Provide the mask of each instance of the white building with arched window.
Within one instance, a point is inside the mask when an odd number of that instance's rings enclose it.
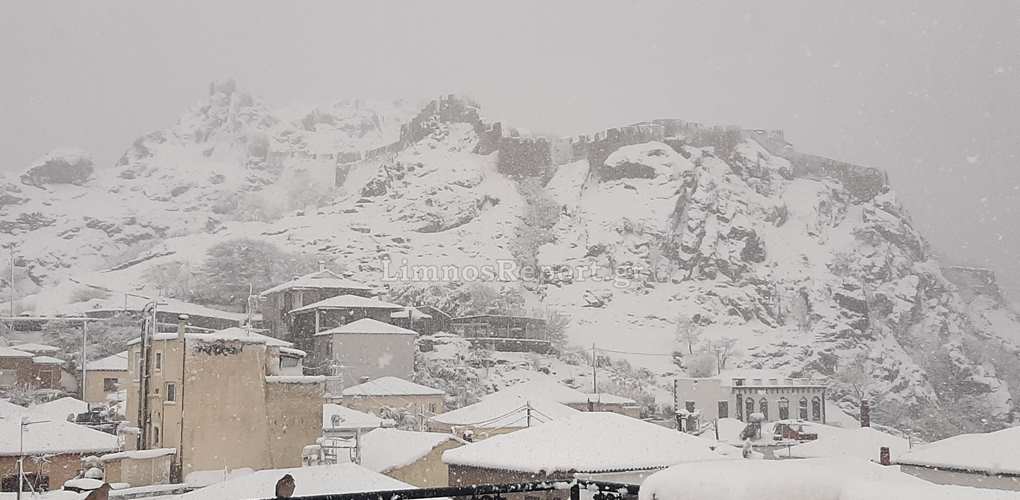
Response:
[[[688,412],[700,412],[702,421],[711,421],[720,418],[734,418],[746,422],[751,414],[762,413],[767,421],[794,419],[826,423],[825,406],[826,387],[823,379],[791,378],[785,373],[777,370],[739,369],[724,371],[715,377],[701,378],[678,378],[675,382],[675,398],[678,410],[682,409]]]

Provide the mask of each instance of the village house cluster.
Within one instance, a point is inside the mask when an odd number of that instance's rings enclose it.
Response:
[[[391,303],[378,298],[372,287],[323,268],[260,292],[257,314],[230,313],[172,300],[124,299],[123,304],[96,303],[70,313],[93,318],[127,317],[141,325],[140,335],[117,351],[86,362],[81,383],[74,383],[75,353],[36,343],[0,347],[0,389],[23,387],[76,394],[40,404],[20,405],[0,400],[0,417],[11,422],[0,426],[0,488],[4,491],[87,490],[113,483],[125,499],[179,495],[186,499],[270,497],[285,474],[294,481],[296,494],[572,481],[618,485],[600,498],[630,497],[647,478],[663,470],[767,458],[779,460],[850,459],[934,483],[1020,490],[1020,461],[976,451],[990,442],[1010,443],[1019,435],[1013,430],[956,438],[915,448],[907,438],[850,417],[827,400],[825,380],[797,378],[778,370],[726,370],[710,378],[675,378],[673,392],[675,420],[652,421],[628,395],[573,388],[555,374],[536,372],[465,405],[444,389],[421,383],[415,372],[415,357],[443,347],[433,343],[454,337],[476,349],[533,356],[554,351],[543,320],[524,316],[491,314],[456,317],[429,305]],[[578,499],[576,488],[547,488],[540,491],[505,493],[520,500]]]

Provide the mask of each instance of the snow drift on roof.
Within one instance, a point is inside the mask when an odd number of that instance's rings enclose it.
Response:
[[[87,370],[94,371],[128,371],[128,351],[123,351],[98,360],[92,361],[87,364]]]
[[[341,289],[371,291],[370,287],[362,283],[345,278],[329,270],[324,270],[305,275],[275,286],[261,292],[260,295],[267,295],[291,289]]]
[[[353,334],[416,335],[414,331],[383,322],[370,318],[363,318],[353,322],[328,330],[317,333],[314,335]]]
[[[342,464],[282,469],[271,469],[258,471],[211,485],[182,495],[180,500],[244,500],[256,498],[274,498],[276,482],[287,473],[294,477],[295,487],[294,496],[302,496],[364,492],[378,490],[411,489],[415,487],[355,464],[346,463]]]
[[[43,419],[47,419],[55,421],[66,421],[69,415],[83,413],[88,411],[89,407],[88,403],[71,397],[65,397],[33,406],[27,409],[34,418]]]
[[[125,459],[141,460],[176,454],[176,448],[155,448],[157,449],[139,450],[132,450],[106,454],[100,457],[100,461],[104,462]]]
[[[1020,427],[1013,427],[990,433],[963,434],[915,448],[904,454],[898,459],[896,463],[991,473],[1001,473],[1020,474],[1020,435]]]
[[[361,465],[371,470],[383,473],[412,464],[427,455],[438,446],[451,440],[459,441],[454,436],[444,433],[408,431],[386,428],[377,428],[361,436]]]
[[[531,426],[576,415],[579,411],[557,402],[540,397],[527,397],[513,393],[497,392],[474,404],[431,417],[430,421],[453,426],[461,426],[477,428],[522,428],[529,427],[528,410],[529,405],[531,410]]]
[[[0,358],[29,358],[34,356],[31,353],[4,346],[0,346]]]
[[[387,302],[381,300],[353,295],[339,295],[291,310],[288,314],[319,309],[363,308],[370,309],[391,309],[395,310],[405,308],[403,306]]]
[[[905,439],[882,432],[870,427],[852,429],[842,429],[832,428],[831,432],[820,434],[817,440],[804,443],[793,447],[788,450],[789,456],[803,458],[848,457],[853,457],[868,460],[878,461],[880,457],[880,447],[886,447],[890,449],[892,459],[898,458],[909,449],[909,443]],[[807,432],[812,432],[816,429],[812,427]],[[781,451],[776,455],[782,455]]]
[[[233,327],[208,333],[200,333],[190,332],[186,334],[187,341],[202,341],[206,342],[227,341],[257,344],[265,344],[270,346],[285,347],[291,347],[293,344],[289,342],[265,335],[260,334],[242,327]],[[151,336],[151,340],[159,341],[162,340],[173,340],[179,335],[175,332],[168,332],[166,333],[161,333]],[[135,338],[127,343],[127,345],[133,345],[140,342],[140,338]]]
[[[49,356],[34,356],[32,360],[34,364],[45,365],[62,365],[66,362],[60,359]]]
[[[15,345],[13,347],[18,350],[35,354],[46,354],[58,352],[60,349],[56,347],[42,344],[30,343]]]
[[[715,460],[727,460],[724,456],[711,450],[705,440],[664,427],[614,413],[580,412],[570,417],[554,420],[545,424],[489,438],[483,441],[447,451],[443,454],[443,461],[449,464],[533,473],[576,472],[607,472],[661,468],[684,462]]]
[[[343,396],[377,396],[400,395],[446,395],[443,391],[418,384],[392,376],[386,376],[347,388],[342,393]]]
[[[328,403],[323,405],[323,409],[322,426],[324,430],[331,429],[337,429],[341,430],[356,429],[377,428],[382,426],[382,419],[373,415],[335,404]],[[334,426],[333,419],[334,416],[339,417],[338,424]]]
[[[871,500],[885,498],[901,500],[927,500],[998,499],[1015,498],[1016,492],[934,484],[900,472],[896,468],[884,467],[861,460],[835,459],[808,459],[804,460],[741,460],[707,463],[694,463],[675,466],[648,477],[641,485],[639,500],[690,498],[705,500],[759,500],[765,498],[781,498],[787,500],[829,499],[852,500]]]
[[[75,453],[99,453],[115,451],[120,447],[116,436],[65,421],[66,415],[59,420],[41,421],[32,414],[28,414],[29,422],[40,422],[27,426],[24,434],[24,452],[29,455]],[[0,424],[0,456],[19,456],[19,425]]]

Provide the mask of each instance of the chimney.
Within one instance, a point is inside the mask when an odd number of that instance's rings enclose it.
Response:
[[[880,447],[880,465],[887,466],[891,465],[891,460],[890,451],[889,447]]]
[[[860,421],[861,427],[870,427],[870,407],[869,402],[865,400],[861,401],[860,410]]]
[[[318,263],[318,269],[320,272],[326,270],[326,264],[324,260],[319,260]]]
[[[186,328],[189,317],[187,314],[179,314],[178,317],[178,338],[183,339],[186,332]]]

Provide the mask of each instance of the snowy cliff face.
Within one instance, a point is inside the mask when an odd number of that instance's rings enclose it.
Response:
[[[546,269],[544,282],[517,284],[531,305],[559,310],[573,316],[567,336],[575,343],[623,353],[611,355],[660,372],[674,370],[669,354],[678,349],[674,331],[678,316],[690,318],[704,329],[702,341],[736,338],[738,350],[726,366],[784,368],[799,374],[831,376],[849,365],[861,365],[877,379],[865,387],[889,421],[967,415],[998,423],[1007,419],[1020,381],[1016,360],[1020,320],[1003,302],[962,294],[944,275],[892,190],[863,197],[834,177],[805,174],[749,137],[722,152],[693,140],[640,143],[617,148],[597,166],[584,159],[556,167],[542,189],[543,198],[557,208],[550,234],[535,249],[535,260]],[[338,172],[336,155],[392,143],[415,110],[401,103],[346,101],[296,113],[276,112],[228,82],[212,85],[205,101],[183,115],[175,126],[137,139],[114,166],[101,166],[69,183],[8,179],[0,199],[0,244],[16,243],[20,261],[17,287],[23,309],[54,313],[71,301],[69,278],[125,289],[145,289],[145,270],[173,261],[200,267],[210,245],[235,237],[261,238],[288,250],[337,260],[358,279],[386,288],[405,287],[407,279],[393,280],[402,265],[481,267],[519,259],[518,242],[529,205],[517,182],[498,172],[498,152],[478,155],[476,130],[468,123],[436,123],[425,138],[399,151],[356,162]],[[836,384],[832,390],[836,399],[852,394],[849,386]],[[422,290],[435,277],[419,276]]]

